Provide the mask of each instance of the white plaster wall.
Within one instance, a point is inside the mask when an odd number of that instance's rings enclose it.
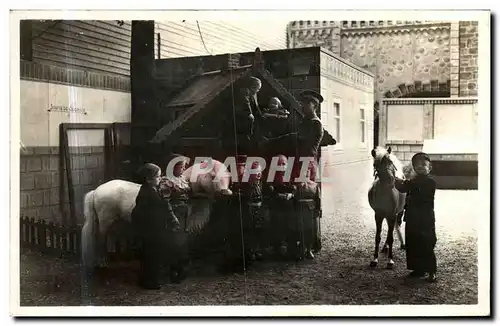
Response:
[[[434,107],[434,139],[444,140],[461,139],[473,139],[477,138],[477,112],[474,104],[436,104]]]
[[[68,122],[77,123],[97,123],[130,122],[131,116],[131,97],[130,93],[87,88],[40,82],[21,80],[20,85],[21,105],[20,110],[20,132],[21,140],[25,146],[31,147],[46,146],[59,146],[59,124]],[[72,131],[68,132],[70,146],[92,146],[104,144],[104,132],[93,131]],[[73,107],[84,110],[87,114],[85,115],[80,112],[48,112],[51,106]]]
[[[321,106],[321,111],[322,121],[328,131],[335,137],[337,134],[334,107],[334,103],[340,103],[340,140],[335,146],[326,148],[327,151],[337,151],[345,149],[366,149],[372,146],[373,142],[373,102],[372,93],[362,91],[326,77],[321,77],[321,91],[324,101]],[[365,132],[365,142],[361,143],[361,115],[360,110],[362,107],[365,111],[365,119],[366,123]]]
[[[388,105],[387,110],[387,140],[405,140],[420,141],[424,139],[424,122],[423,105]]]
[[[336,145],[321,148],[321,157],[322,177],[330,179],[333,183],[333,188],[338,189],[338,176],[341,171],[345,171],[345,166],[358,166],[360,162],[370,162],[370,152],[373,146],[373,85],[373,78],[368,75],[355,71],[354,80],[350,75],[352,68],[339,60],[332,57],[325,53],[321,53],[320,58],[321,69],[320,86],[324,101],[321,105],[321,119],[325,128],[339,141]],[[340,139],[337,138],[334,103],[340,103]],[[361,117],[360,108],[365,108],[365,142],[361,143]],[[321,198],[326,201],[330,201],[328,191],[324,191]],[[322,185],[327,188],[328,181]],[[362,79],[367,82],[363,84]]]

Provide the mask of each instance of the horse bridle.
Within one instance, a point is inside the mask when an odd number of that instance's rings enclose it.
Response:
[[[374,164],[374,170],[373,174],[374,178],[377,178],[379,176],[379,172],[377,166],[376,168]],[[390,160],[390,165],[388,165],[394,169],[394,171],[398,171],[398,170],[395,164],[390,159],[389,162]]]

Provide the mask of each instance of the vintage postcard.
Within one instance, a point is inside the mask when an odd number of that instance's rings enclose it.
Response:
[[[490,162],[490,11],[11,11],[11,197],[10,228],[11,314],[17,316],[485,316],[491,315]]]

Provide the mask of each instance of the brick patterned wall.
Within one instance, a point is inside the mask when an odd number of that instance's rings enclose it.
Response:
[[[450,27],[450,88],[450,97],[459,97],[459,72],[460,74],[459,65],[460,67],[459,60],[460,45],[459,38],[459,22],[455,21],[456,22],[451,22]]]
[[[423,146],[423,142],[413,141],[391,141],[386,144],[386,147],[391,147],[392,151],[396,156],[402,163],[404,165],[411,163],[411,159],[413,155],[414,155],[418,152],[422,151]]]
[[[478,78],[478,21],[461,21],[459,24],[459,41],[460,43],[459,58],[460,76],[459,91],[460,96],[478,96],[478,90],[477,86]]]
[[[34,147],[27,149],[27,153],[21,155],[20,160],[20,213],[25,216],[43,219],[47,221],[64,222],[60,210],[60,200],[64,201],[64,214],[69,220],[69,204],[66,180],[64,184],[65,193],[64,198],[60,198],[60,178],[66,179],[66,174],[61,176],[59,172],[59,147]],[[104,182],[104,147],[70,147],[72,181],[75,192],[75,202],[76,214],[80,222],[83,211],[82,205],[83,195],[100,184]]]

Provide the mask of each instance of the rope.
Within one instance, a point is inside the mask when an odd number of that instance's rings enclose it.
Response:
[[[199,23],[196,19],[196,22],[199,33],[202,43],[204,47],[208,54],[213,55],[207,48],[206,44],[205,44],[204,40],[200,27]]]
[[[239,193],[239,200],[240,222],[240,227],[242,247],[242,253],[244,272],[245,294],[245,302],[247,305],[247,275],[246,266],[245,247],[244,240],[243,219],[242,208],[241,197],[241,193]],[[230,64],[229,69],[231,80],[231,88],[232,100],[233,122],[233,127],[235,143],[235,153],[236,159],[238,156],[238,141],[236,127],[236,118],[234,94],[233,68]]]

